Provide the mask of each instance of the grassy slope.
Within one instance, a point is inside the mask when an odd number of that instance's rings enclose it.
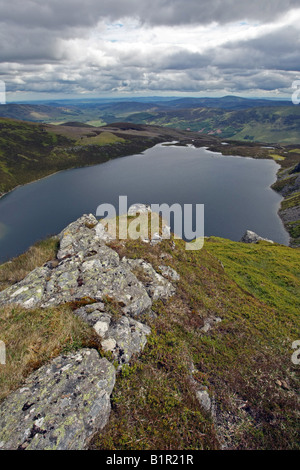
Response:
[[[119,375],[112,399],[113,407],[110,422],[104,431],[94,438],[93,447],[99,449],[217,449],[222,443],[230,448],[265,449],[298,449],[297,432],[299,409],[296,395],[298,366],[291,364],[292,341],[299,339],[299,250],[266,244],[248,245],[210,237],[201,251],[186,251],[183,242],[177,240],[175,251],[167,239],[160,246],[152,247],[139,241],[115,242],[111,245],[121,255],[148,260],[159,270],[161,252],[169,254],[164,261],[180,273],[176,296],[166,302],[156,302],[152,308],[156,315],[151,319],[152,333],[143,354],[137,358]],[[11,307],[0,308],[1,338],[7,343],[8,367],[1,370],[2,396],[19,385],[23,376],[61,351],[77,348],[83,345],[99,348],[92,330],[73,318],[70,307],[29,311]],[[1,289],[22,277],[33,267],[55,257],[57,246],[55,240],[50,240],[0,268]],[[199,408],[190,379],[192,362],[195,368],[193,375],[199,386],[206,386],[215,400],[216,417],[214,421]],[[206,317],[217,316],[223,320],[207,333],[200,331]]]
[[[125,118],[130,121],[164,126],[177,127],[181,129],[189,128],[193,131],[198,131],[204,133],[213,133],[224,138],[234,138],[235,140],[279,143],[288,144],[295,144],[300,142],[299,125],[300,127],[300,110],[299,106],[281,106],[279,107],[270,107],[247,109],[230,111],[226,110],[206,108],[184,109],[169,110],[163,111],[156,110],[152,112],[130,114]]]

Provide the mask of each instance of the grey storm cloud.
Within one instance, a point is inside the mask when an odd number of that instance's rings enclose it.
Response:
[[[0,0],[0,77],[6,81],[8,90],[59,93],[80,93],[84,92],[99,93],[125,91],[133,93],[150,91],[199,92],[224,90],[235,92],[259,89],[269,91],[290,88],[292,79],[296,79],[300,62],[300,44],[299,29],[295,26],[280,25],[274,30],[268,28],[253,38],[229,40],[204,49],[194,50],[182,43],[178,45],[167,44],[156,51],[155,47],[145,50],[137,44],[132,44],[128,50],[120,48],[112,43],[107,45],[100,41],[96,52],[103,52],[102,57],[85,50],[94,27],[101,37],[102,28],[111,22],[134,21],[140,31],[148,31],[157,26],[175,28],[190,28],[194,26],[215,24],[226,32],[226,28],[230,29],[232,23],[254,22],[266,26],[282,19],[286,13],[295,8],[300,8],[300,0],[150,0],[42,0]],[[81,46],[76,49],[76,41],[81,41]]]
[[[261,68],[282,70],[299,71],[300,61],[300,39],[299,30],[294,27],[291,26],[287,27],[282,27],[273,32],[266,34],[261,37],[244,41],[230,42],[223,46],[210,51],[211,59],[211,63],[220,67],[235,67],[238,63],[240,68]]]
[[[25,24],[32,27],[38,26],[56,30],[62,27],[73,27],[90,26],[105,17],[115,20],[125,17],[137,17],[144,23],[164,25],[193,24],[191,23],[206,24],[215,21],[221,23],[225,23],[241,19],[246,20],[270,21],[292,8],[299,7],[299,0],[253,0],[249,1],[229,0],[150,0],[128,0],[124,1],[116,0],[61,0],[49,0],[45,1],[35,0],[0,0],[0,18],[11,24]]]

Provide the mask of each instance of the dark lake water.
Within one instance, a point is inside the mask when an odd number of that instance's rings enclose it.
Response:
[[[205,204],[205,236],[214,235],[238,241],[247,229],[254,231],[262,236],[287,245],[289,238],[277,213],[282,198],[269,187],[276,179],[278,165],[273,161],[227,156],[207,151],[203,148],[167,146],[162,144],[137,155],[121,158],[96,166],[64,171],[30,184],[18,188],[0,199],[0,262],[20,254],[36,241],[59,232],[68,224],[85,213],[96,213],[97,206],[103,203],[112,203],[118,208],[119,195],[126,195],[128,199],[128,206],[134,203],[201,204]]]

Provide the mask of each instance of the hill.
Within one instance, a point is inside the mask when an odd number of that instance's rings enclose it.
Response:
[[[229,110],[209,108],[194,108],[147,111],[143,113],[137,113],[126,117],[127,121],[137,122],[154,125],[167,126],[182,129],[189,129],[195,132],[204,133],[210,135],[216,135],[223,138],[246,141],[288,144],[296,144],[300,142],[300,107],[283,106],[275,107],[263,107],[238,110]]]
[[[280,101],[261,99],[250,99],[232,96],[227,96],[220,98],[180,98],[149,100],[113,100],[80,100],[32,104],[9,104],[0,106],[0,116],[23,120],[53,124],[62,124],[70,122],[80,122],[98,127],[120,121],[171,127],[183,130],[189,129],[193,131],[237,140],[246,141],[291,144],[300,143],[299,128],[300,108],[287,101]]]
[[[293,342],[299,338],[299,250],[263,242],[253,245],[234,242],[213,237],[205,240],[204,248],[199,251],[186,251],[184,241],[169,239],[150,244],[136,240],[111,240],[92,216],[84,216],[66,228],[58,237],[47,240],[33,247],[25,254],[0,267],[0,315],[1,337],[6,345],[7,365],[1,369],[0,440],[5,448],[51,449],[85,448],[117,450],[288,449],[298,449],[297,429],[299,416],[297,359],[292,361]]]
[[[24,184],[65,169],[102,163],[110,159],[138,153],[162,141],[176,138],[183,139],[187,136],[185,132],[167,130],[140,125],[136,131],[131,123],[126,130],[122,124],[116,124],[113,128],[109,127],[96,128],[82,124],[67,123],[66,125],[55,126],[14,120],[0,117],[0,196],[19,185]]]

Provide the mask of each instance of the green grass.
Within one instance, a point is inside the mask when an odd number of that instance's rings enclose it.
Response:
[[[94,120],[86,121],[86,124],[88,124],[92,126],[98,127],[103,126],[107,123],[101,119],[98,120]]]
[[[206,244],[206,248],[223,263],[226,273],[241,287],[252,294],[258,299],[275,308],[279,312],[282,317],[282,324],[290,328],[288,320],[290,313],[293,317],[297,311],[300,311],[300,286],[299,282],[300,250],[293,250],[287,247],[277,245],[272,247],[269,243],[249,244],[237,243],[212,237]]]
[[[285,157],[277,154],[272,153],[268,154],[276,161],[281,161],[285,160]]]
[[[93,448],[114,450],[153,449],[216,449],[222,444],[235,449],[287,449],[298,448],[297,435],[298,408],[296,394],[296,368],[291,361],[291,344],[299,335],[299,251],[282,246],[248,245],[215,238],[205,241],[205,248],[200,251],[186,252],[182,242],[176,240],[176,250],[172,251],[167,241],[160,247],[150,248],[138,242],[128,241],[125,247],[115,241],[112,245],[121,256],[142,257],[157,267],[161,261],[160,251],[168,252],[172,259],[167,262],[181,274],[176,296],[167,302],[157,302],[153,309],[157,316],[151,321],[152,333],[144,352],[118,379],[113,395],[113,411],[109,425],[94,439]],[[207,387],[211,396],[215,396],[216,416],[214,422],[198,405],[190,379],[190,368],[192,361],[195,367],[194,378],[199,386]],[[205,335],[201,330],[205,317],[218,316],[223,321]],[[277,385],[282,381],[288,384],[288,391]]]
[[[284,210],[295,207],[300,205],[300,191],[295,193],[294,194],[293,192],[291,196],[287,197],[282,201],[281,206],[281,210]]]
[[[117,142],[124,142],[126,141],[122,138],[110,132],[105,131],[103,132],[102,132],[96,136],[89,137],[85,137],[77,141],[77,145],[99,145],[99,146],[115,144]]]

